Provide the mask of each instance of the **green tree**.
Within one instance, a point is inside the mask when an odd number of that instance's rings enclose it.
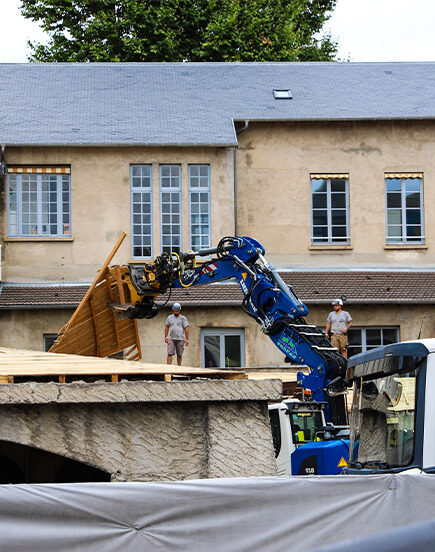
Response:
[[[42,29],[47,32],[50,41],[46,44],[28,42],[32,50],[30,61],[86,62],[127,61],[131,62],[176,61],[324,61],[336,59],[337,45],[329,36],[320,34],[335,7],[336,0],[22,0],[20,8],[23,16],[39,23]]]

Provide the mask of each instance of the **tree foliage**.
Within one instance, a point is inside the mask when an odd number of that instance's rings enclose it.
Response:
[[[337,46],[328,35],[319,35],[336,4],[336,0],[21,0],[21,13],[27,18],[37,22],[50,38],[47,44],[29,43],[32,50],[31,61],[86,62],[127,61],[131,62],[196,61],[321,61],[335,59]]]

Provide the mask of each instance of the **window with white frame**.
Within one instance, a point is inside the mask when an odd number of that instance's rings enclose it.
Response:
[[[386,189],[386,207],[387,243],[393,244],[398,243],[406,244],[409,243],[424,243],[422,173],[392,173],[385,175]]]
[[[356,328],[352,327],[348,332],[348,356],[350,357],[361,352],[369,350],[377,347],[394,343],[399,341],[399,327],[388,327]]]
[[[137,258],[151,257],[153,254],[152,242],[153,238],[152,217],[152,165],[132,165],[130,169],[131,199],[132,257]]]
[[[160,193],[161,215],[161,248],[162,252],[181,251],[182,240],[181,225],[181,165],[160,165]]]
[[[244,329],[230,328],[201,328],[201,366],[207,368],[237,368],[245,366],[245,354]]]
[[[8,237],[45,237],[50,238],[71,236],[70,197],[70,176],[68,168],[39,168],[35,169],[31,168],[8,168],[7,182],[8,232]]]
[[[311,181],[312,228],[312,245],[340,244],[346,244],[350,243],[349,218],[348,179],[348,174],[311,174]]]
[[[190,223],[190,246],[192,250],[196,251],[202,248],[210,247],[211,243],[210,230],[210,169],[209,165],[202,164],[200,165],[189,165],[188,171],[189,177],[189,201]]]

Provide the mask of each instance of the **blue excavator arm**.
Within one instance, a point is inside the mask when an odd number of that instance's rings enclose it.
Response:
[[[266,261],[264,247],[252,237],[227,237],[222,239],[216,248],[183,253],[179,252],[165,253],[149,264],[139,267],[129,266],[129,273],[131,296],[131,305],[115,307],[114,311],[129,318],[150,318],[158,312],[157,297],[172,288],[187,288],[233,278],[237,280],[243,295],[242,310],[260,324],[262,333],[268,336],[290,361],[311,367],[310,374],[298,373],[298,384],[304,389],[309,389],[314,400],[327,402],[327,420],[339,425],[347,424],[343,397],[328,398],[326,387],[330,381],[345,374],[347,361],[336,350],[317,327],[306,323],[304,318],[309,311],[290,286],[286,285],[274,267]],[[207,258],[200,266],[196,264],[198,258]]]

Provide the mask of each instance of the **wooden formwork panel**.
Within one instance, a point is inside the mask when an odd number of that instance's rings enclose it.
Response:
[[[127,360],[140,360],[141,352],[136,320],[122,320],[116,317],[110,306],[111,302],[124,304],[130,300],[130,293],[127,284],[123,281],[120,267],[110,268],[109,264],[127,234],[123,233],[78,307],[68,322],[60,331],[58,337],[49,352],[101,357],[106,357],[124,350]]]

